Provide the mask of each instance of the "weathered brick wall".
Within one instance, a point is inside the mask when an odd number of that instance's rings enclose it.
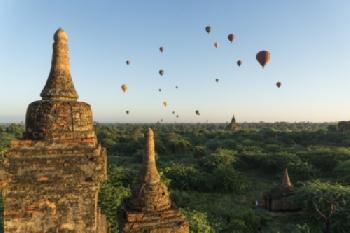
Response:
[[[93,130],[92,119],[92,113],[90,105],[84,102],[68,101],[37,101],[30,104],[28,107],[26,115],[25,130],[24,138],[38,140],[42,140],[42,139],[54,141],[67,142],[71,141],[78,142],[90,141],[94,142],[95,138],[95,134]]]
[[[95,147],[58,145],[38,145],[31,145],[30,147],[23,145],[16,145],[9,150],[4,159],[4,169],[8,177],[8,184],[3,191],[4,199],[4,203],[5,233],[23,233],[56,232],[97,233],[98,214],[97,203],[99,184],[102,180],[106,178],[106,151],[99,146]]]

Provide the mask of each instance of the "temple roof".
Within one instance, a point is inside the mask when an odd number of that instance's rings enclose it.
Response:
[[[293,186],[290,180],[287,168],[285,168],[283,177],[282,182],[282,186],[288,188],[293,188]]]
[[[68,37],[62,28],[59,28],[54,35],[53,51],[51,63],[51,68],[50,73],[45,86],[41,93],[41,97],[45,100],[70,100],[70,101],[78,99],[78,95],[74,87],[71,76],[70,71],[69,57],[68,50]]]
[[[97,142],[93,127],[93,121],[91,107],[89,104],[77,101],[78,95],[74,87],[71,77],[70,72],[68,52],[68,36],[61,28],[56,31],[54,35],[53,52],[51,64],[51,70],[45,86],[41,94],[42,100],[33,102],[28,106],[26,114],[24,139],[35,140],[43,140],[58,143],[82,143],[94,146]]]
[[[130,199],[129,206],[130,209],[143,212],[154,212],[165,210],[171,208],[171,202],[167,188],[162,182],[156,166],[155,149],[154,134],[153,130],[149,128],[146,133],[146,144],[145,153],[143,159],[143,163],[142,170],[140,174],[140,178],[136,186],[134,187],[132,195]]]
[[[278,185],[274,187],[267,193],[264,194],[267,195],[273,198],[277,198],[276,199],[283,197],[288,196],[293,193],[293,185],[290,180],[287,168],[285,168],[282,180],[282,182]]]

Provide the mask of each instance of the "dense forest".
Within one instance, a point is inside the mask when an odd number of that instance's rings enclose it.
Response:
[[[99,199],[99,204],[109,220],[113,233],[118,232],[116,217],[119,206],[130,193],[130,188],[138,177],[145,145],[144,132],[149,126],[154,129],[156,136],[157,165],[163,180],[169,187],[173,201],[189,219],[191,232],[210,233],[218,232],[231,233],[318,233],[322,232],[343,233],[350,233],[350,133],[338,132],[336,123],[266,123],[241,123],[241,131],[235,132],[227,129],[227,124],[94,124],[99,141],[108,149],[108,180],[102,184]],[[263,194],[281,182],[284,168],[288,168],[290,177],[295,186],[295,192],[290,201],[303,207],[301,212],[274,214],[256,206],[256,200],[260,200]],[[0,153],[6,151],[11,139],[21,137],[24,125],[18,124],[0,125]]]

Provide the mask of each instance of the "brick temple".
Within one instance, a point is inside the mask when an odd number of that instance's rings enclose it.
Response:
[[[187,221],[180,211],[175,207],[171,201],[167,187],[162,182],[156,166],[155,153],[154,133],[152,129],[148,129],[146,133],[146,148],[143,160],[143,164],[138,184],[134,188],[132,192],[132,196],[125,202],[118,219],[120,227],[120,231],[123,233],[189,233],[189,226]]]
[[[45,86],[41,94],[42,99],[29,104],[26,114],[25,125],[25,132],[22,139],[12,141],[10,149],[4,156],[1,171],[1,183],[4,202],[4,233],[107,233],[107,225],[105,217],[101,214],[97,204],[100,183],[106,179],[106,151],[98,142],[93,127],[92,111],[89,104],[78,101],[78,96],[71,78],[67,42],[68,38],[63,29],[58,29],[54,35],[53,52],[50,73]]]
[[[294,195],[294,187],[289,177],[287,167],[284,171],[284,172],[281,184],[278,185],[273,188],[268,192],[263,195],[263,202],[262,207],[272,212],[290,212],[299,211],[301,207],[293,203],[289,200],[287,199],[291,196]]]

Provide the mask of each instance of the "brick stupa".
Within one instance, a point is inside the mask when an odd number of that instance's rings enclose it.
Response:
[[[41,94],[42,100],[36,101],[30,104],[27,109],[23,139],[12,141],[10,149],[4,156],[1,173],[1,182],[4,200],[4,229],[6,233],[107,233],[107,224],[97,205],[98,195],[100,183],[106,179],[106,151],[97,141],[93,127],[92,112],[89,104],[77,101],[78,96],[71,79],[67,44],[68,36],[62,29],[58,29],[54,35],[53,53],[50,73],[45,86]]]
[[[299,211],[300,207],[290,201],[289,200],[288,198],[294,194],[294,187],[290,180],[287,168],[286,168],[283,175],[282,182],[281,184],[276,186],[273,188],[268,192],[263,195],[263,202],[262,207],[272,212],[288,212]]]
[[[227,126],[227,129],[233,131],[233,132],[237,132],[240,131],[240,125],[237,123],[236,122],[235,116],[233,114],[231,121]]]
[[[187,221],[178,209],[174,207],[170,199],[168,189],[161,181],[156,165],[155,155],[154,132],[149,128],[146,134],[146,149],[143,160],[143,165],[138,184],[134,187],[131,198],[126,201],[119,217],[120,228],[120,232],[125,233],[189,233],[189,226]]]

